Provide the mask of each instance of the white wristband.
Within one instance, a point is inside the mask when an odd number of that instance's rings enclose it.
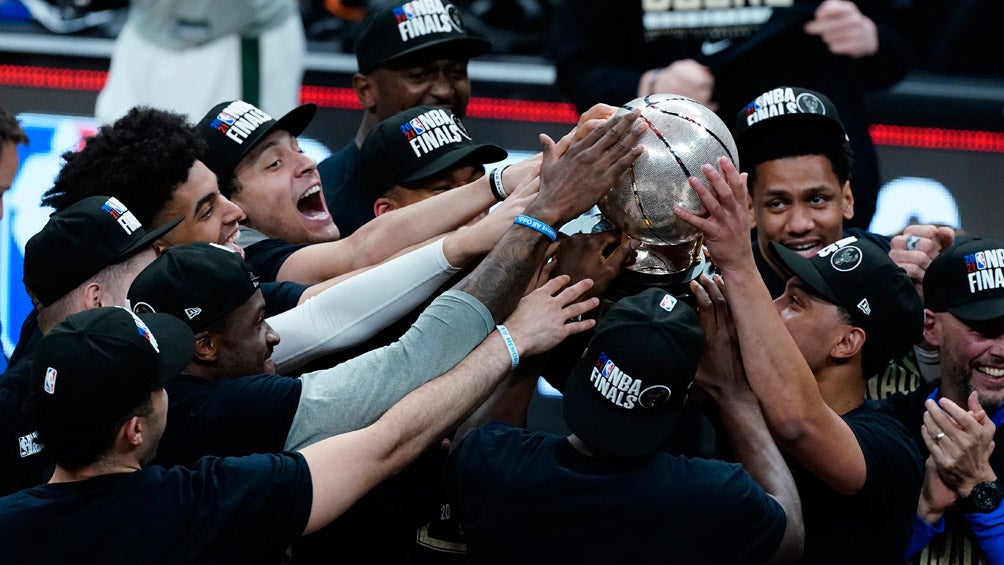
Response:
[[[517,349],[509,332],[504,325],[497,325],[497,329],[502,337],[511,357],[511,370],[517,369],[519,362],[519,357]]]

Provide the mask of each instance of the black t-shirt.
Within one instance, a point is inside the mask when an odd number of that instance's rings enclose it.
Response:
[[[348,237],[366,223],[374,218],[373,202],[366,202],[362,195],[361,180],[359,168],[360,152],[353,139],[347,145],[319,163],[317,169],[321,179],[325,199],[329,210],[342,238]]]
[[[20,339],[7,369],[0,378],[0,497],[25,488],[44,483],[51,475],[53,467],[45,458],[42,445],[37,441],[37,429],[26,409],[30,373],[32,366],[34,353],[42,336],[34,312],[23,323]]]
[[[271,317],[280,314],[297,306],[300,299],[304,292],[308,287],[305,285],[288,281],[281,282],[262,282],[259,287],[261,290],[266,304],[265,317]]]
[[[302,384],[299,379],[274,375],[260,375],[223,379],[211,383],[199,377],[182,374],[166,384],[169,402],[167,427],[159,445],[155,463],[162,465],[191,465],[200,458],[206,456],[242,456],[257,453],[275,453],[283,450],[293,417],[298,405]]]
[[[244,249],[245,253],[245,260],[252,272],[263,282],[273,282],[277,280],[280,268],[290,255],[307,246],[309,244],[293,244],[281,239],[267,238],[248,246]]]
[[[491,422],[470,433],[451,454],[446,477],[448,487],[455,489],[467,530],[469,554],[473,563],[756,563],[765,561],[776,551],[786,527],[785,512],[739,464],[674,456],[662,452],[634,460],[591,458],[577,451],[564,437],[522,430],[500,422]]]
[[[854,495],[844,495],[836,492],[799,466],[792,469],[802,504],[806,536],[803,562],[815,564],[887,564],[900,562],[910,536],[922,479],[923,464],[915,444],[906,429],[875,402],[867,400],[863,405],[841,416],[854,433],[863,452],[867,467],[867,476],[864,487]]]
[[[312,499],[312,482],[304,457],[295,453],[237,458],[203,458],[194,469],[151,467],[135,472],[104,475],[83,481],[40,485],[0,500],[0,563],[16,564],[41,563],[278,563],[288,545],[302,533],[309,517]]]

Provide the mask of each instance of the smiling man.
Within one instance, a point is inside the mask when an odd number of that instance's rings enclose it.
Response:
[[[467,69],[469,59],[487,53],[493,45],[487,40],[470,36],[455,5],[439,2],[410,2],[402,5],[390,5],[373,12],[364,24],[356,45],[358,72],[353,78],[353,87],[364,112],[354,140],[318,165],[323,184],[325,198],[343,237],[352,233],[362,225],[358,218],[365,217],[366,208],[359,200],[357,194],[362,189],[360,149],[368,134],[380,123],[398,112],[422,105],[448,106],[459,118],[465,117],[471,90]],[[433,20],[434,26],[421,25]]]

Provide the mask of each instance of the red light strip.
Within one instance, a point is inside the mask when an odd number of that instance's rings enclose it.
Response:
[[[869,132],[875,144],[888,146],[1004,153],[1004,133],[997,132],[913,127],[876,124],[869,127]],[[579,116],[573,105],[565,103],[473,97],[468,106],[468,117],[509,121],[575,124]],[[108,72],[101,71],[10,65],[0,65],[0,86],[7,86],[97,92],[104,86]],[[304,85],[301,88],[301,101],[314,103],[326,108],[356,110],[361,109],[353,89]]]
[[[987,152],[1004,153],[1004,133],[998,132],[898,126],[876,124],[869,127],[869,133],[876,145],[933,149],[960,150],[978,152]]]

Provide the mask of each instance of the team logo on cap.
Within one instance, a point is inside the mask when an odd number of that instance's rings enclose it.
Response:
[[[55,394],[55,390],[57,375],[57,369],[50,367],[48,367],[45,374],[44,383],[43,387],[45,392],[51,395]]]
[[[148,341],[156,352],[159,353],[159,345],[154,335],[140,318],[131,312],[130,313],[134,320],[139,335]]]
[[[128,236],[143,226],[128,208],[116,198],[110,197],[100,208],[109,214],[123,229]]]
[[[420,157],[443,146],[458,143],[462,143],[464,139],[471,140],[470,136],[459,120],[448,111],[437,108],[424,113],[399,126],[400,130],[412,149],[416,157]]]
[[[831,266],[835,269],[842,272],[847,272],[852,270],[859,266],[863,257],[861,250],[855,246],[848,246],[838,249],[830,258]]]
[[[255,130],[263,124],[274,120],[271,116],[255,106],[242,100],[232,102],[222,109],[214,120],[210,122],[209,127],[221,133],[238,144],[242,144]]]
[[[672,311],[678,302],[677,298],[667,293],[660,302],[659,306],[667,311]]]
[[[803,113],[807,113],[825,115],[826,113],[825,105],[823,104],[822,100],[812,93],[805,92],[798,95],[796,99],[796,106]]]
[[[464,33],[464,26],[459,11],[453,4],[445,4],[440,0],[416,0],[394,8],[392,12],[398,27],[402,42],[407,42],[412,39],[435,33]]]
[[[776,88],[763,93],[747,105],[745,109],[747,125],[751,125],[764,119],[775,117],[780,115],[806,113],[825,114],[825,108],[819,98],[810,93],[801,93],[796,97],[793,88]]]
[[[638,403],[643,384],[641,380],[633,378],[619,368],[610,358],[608,354],[601,352],[598,357],[596,363],[591,372],[589,379],[594,388],[607,400],[618,407],[626,409],[633,409]]]
[[[152,306],[145,302],[138,302],[132,306],[132,312],[135,314],[142,314],[155,313],[156,311]]]
[[[638,402],[643,408],[650,409],[656,409],[666,404],[669,400],[671,396],[671,391],[667,386],[661,385],[654,385],[643,390],[639,396]]]
[[[970,294],[982,291],[1004,288],[1004,249],[988,249],[964,256]]]

